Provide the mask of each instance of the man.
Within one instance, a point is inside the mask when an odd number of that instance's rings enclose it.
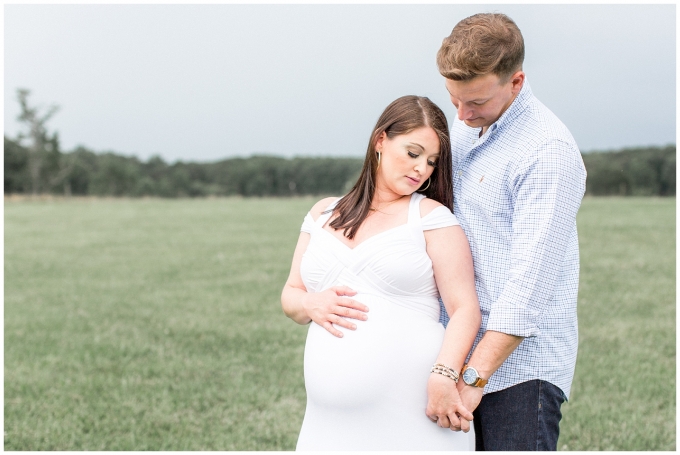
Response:
[[[562,402],[568,398],[576,360],[577,338],[576,300],[578,287],[579,253],[575,218],[585,190],[586,173],[578,147],[570,133],[557,117],[533,96],[523,71],[524,45],[522,34],[514,22],[504,14],[477,14],[461,21],[444,41],[437,55],[437,64],[457,113],[451,132],[454,178],[454,211],[468,238],[474,261],[476,286],[482,312],[482,325],[457,386],[464,405],[473,412],[477,450],[556,450]]]

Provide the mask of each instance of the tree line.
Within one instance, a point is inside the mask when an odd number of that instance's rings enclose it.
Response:
[[[231,195],[254,196],[287,196],[317,194],[339,194],[347,191],[358,177],[363,161],[355,158],[308,158],[298,157],[290,159],[263,155],[246,158],[232,158],[210,163],[182,162],[168,163],[156,155],[146,161],[113,153],[96,153],[81,146],[68,153],[60,153],[57,148],[43,153],[39,174],[31,174],[31,158],[29,150],[15,141],[4,137],[4,188],[5,194],[38,194],[43,193],[69,195],[122,196],[139,197],[143,196],[176,197],[225,196]]]
[[[628,148],[617,151],[601,152],[592,152],[582,154],[587,173],[586,188],[586,194],[593,195],[676,196],[676,145],[669,145],[664,147],[648,147]]]
[[[282,157],[261,155],[244,158],[232,158],[209,163],[184,162],[180,161],[170,164],[156,155],[146,161],[113,153],[96,153],[81,146],[64,154],[59,149],[57,136],[49,139],[50,146],[36,152],[14,140],[4,137],[4,194],[44,194],[115,196],[155,196],[168,198],[236,195],[247,196],[281,196],[335,194],[344,194],[357,179],[363,163],[363,158],[322,158],[298,157],[287,159]],[[587,170],[586,195],[611,195],[674,196],[676,192],[676,146],[670,145],[665,147],[630,148],[616,151],[583,153],[583,159]]]
[[[167,163],[157,155],[145,161],[110,152],[97,153],[82,146],[68,152],[61,152],[58,133],[49,133],[46,124],[59,108],[53,105],[45,109],[32,106],[28,101],[30,91],[20,88],[16,94],[22,111],[17,119],[26,128],[15,138],[4,137],[4,194],[51,194],[142,197],[140,196],[177,197],[227,196],[281,196],[335,194],[345,194],[357,179],[363,163],[363,158],[285,158],[261,155],[247,158],[232,158],[210,163],[183,162]],[[586,195],[614,195],[675,196],[675,144],[664,147],[650,147],[632,148],[615,151],[583,153],[583,157],[587,172]]]

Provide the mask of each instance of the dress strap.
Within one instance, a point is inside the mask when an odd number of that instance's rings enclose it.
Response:
[[[426,197],[422,194],[414,192],[411,197],[409,208],[408,222],[412,236],[417,245],[418,245],[424,249],[426,246],[425,237],[424,237],[420,213],[420,202]]]
[[[337,204],[340,200],[342,198],[338,198],[330,204],[321,214],[317,219],[315,223],[319,228],[322,228],[331,216],[333,212],[332,211],[332,210]]]
[[[422,226],[423,230],[432,230],[456,225],[460,224],[454,214],[445,206],[439,206],[421,219]]]
[[[421,194],[414,192],[411,196],[409,205],[408,224],[415,223],[420,224],[420,201],[426,197]]]
[[[309,211],[304,218],[303,223],[301,227],[301,232],[305,232],[311,234],[313,229],[317,227],[322,228],[332,214],[332,211],[328,213],[323,213],[334,208],[337,203],[341,198],[338,198],[329,205],[316,220],[313,219]]]
[[[312,230],[315,226],[315,222],[312,217],[310,213],[308,212],[304,218],[303,223],[301,227],[301,232],[305,232],[311,234]]]

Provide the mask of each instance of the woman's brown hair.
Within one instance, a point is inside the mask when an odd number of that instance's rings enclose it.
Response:
[[[448,123],[442,110],[428,98],[410,95],[399,98],[391,103],[380,116],[370,138],[362,170],[358,180],[350,191],[339,202],[333,210],[337,216],[329,225],[335,229],[344,229],[343,235],[352,240],[368,215],[376,188],[376,175],[378,163],[375,147],[378,137],[384,132],[389,140],[422,127],[431,127],[439,138],[440,149],[436,167],[430,178],[430,185],[421,193],[453,210],[452,163]]]

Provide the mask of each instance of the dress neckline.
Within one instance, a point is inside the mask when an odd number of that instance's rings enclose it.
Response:
[[[414,201],[414,199],[419,210],[420,198],[414,197],[419,193],[413,192],[409,199],[409,203],[407,219],[406,223],[399,225],[390,228],[375,234],[365,239],[361,242],[353,247],[351,247],[338,238],[329,231],[324,228],[329,219],[332,214],[332,210],[341,198],[339,198],[328,206],[328,207],[325,211],[331,210],[331,213],[327,214],[322,214],[316,221],[319,229],[325,232],[337,242],[349,251],[354,251],[366,243],[374,239],[397,229],[405,227],[412,223]]]
[[[353,247],[351,247],[338,238],[329,231],[325,229],[322,226],[319,228],[327,234],[341,245],[350,251],[354,251],[368,242],[372,240],[385,234],[389,233],[394,230],[402,228],[409,225],[408,220],[406,223],[396,226],[380,232],[369,237]]]

